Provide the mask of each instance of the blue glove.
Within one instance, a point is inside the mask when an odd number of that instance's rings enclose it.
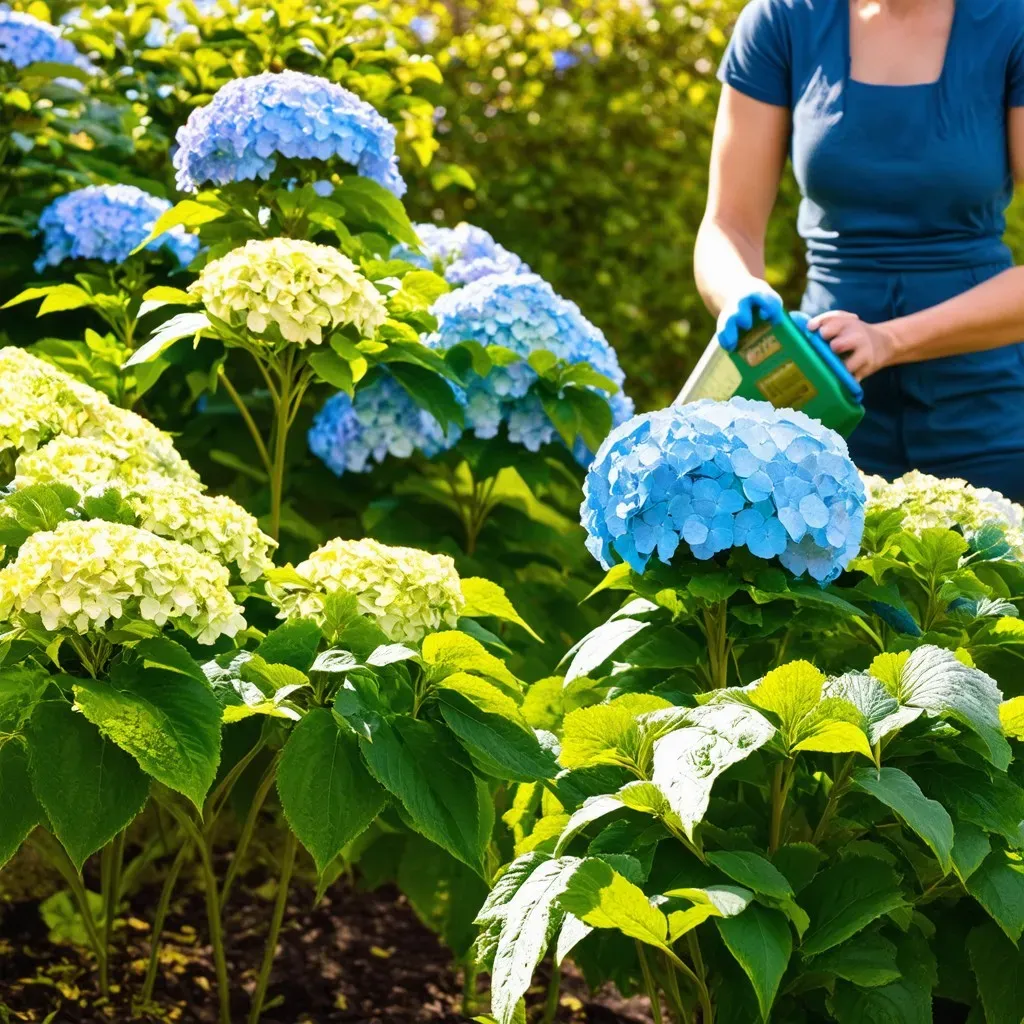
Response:
[[[863,387],[847,369],[842,359],[832,351],[828,342],[816,331],[810,331],[808,327],[811,318],[806,314],[800,311],[796,311],[789,314],[794,323],[803,330],[819,354],[851,395],[857,402],[863,402]]]
[[[750,330],[757,320],[765,320],[771,323],[777,322],[783,315],[784,309],[781,297],[765,285],[763,288],[746,294],[721,311],[718,320],[716,339],[722,348],[727,351],[735,351],[740,334]]]

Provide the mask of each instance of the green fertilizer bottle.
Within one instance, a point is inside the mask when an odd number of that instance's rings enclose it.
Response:
[[[734,396],[767,401],[777,408],[787,407],[802,411],[845,436],[850,434],[864,415],[862,388],[822,338],[803,329],[786,312],[769,321],[762,319],[749,331],[739,336],[735,350],[727,351],[713,338],[674,403],[681,404],[701,399],[726,400]]]

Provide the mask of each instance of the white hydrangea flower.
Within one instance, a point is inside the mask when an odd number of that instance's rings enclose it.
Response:
[[[37,618],[48,632],[65,631],[81,634],[96,633],[131,620],[144,620],[161,627],[169,624],[208,645],[223,635],[233,636],[246,627],[242,610],[229,592],[229,571],[209,556],[139,528],[97,520],[63,522],[54,530],[34,534],[23,543],[16,559],[0,571],[0,621],[16,625],[30,624]]]
[[[190,288],[212,315],[234,327],[243,327],[261,337],[275,324],[285,342],[301,345],[323,343],[323,331],[351,324],[365,337],[371,337],[387,318],[384,298],[348,257],[332,247],[295,239],[277,238],[251,241],[207,265]]]
[[[371,539],[357,540],[334,539],[322,546],[295,567],[297,573],[309,582],[308,588],[294,584],[268,585],[267,592],[280,608],[279,618],[306,617],[322,620],[325,596],[337,591],[346,591],[356,596],[361,612],[375,617],[380,628],[395,642],[414,642],[443,627],[454,627],[465,604],[459,577],[452,558],[411,548],[387,546]]]
[[[898,509],[905,514],[904,523],[907,529],[917,531],[933,527],[950,528],[958,527],[965,531],[976,531],[988,523],[995,523],[1003,528],[1006,541],[1017,558],[1024,558],[1024,508],[997,492],[989,489],[975,488],[962,479],[954,478],[943,479],[917,471],[912,471],[890,483],[880,477],[864,477],[868,494],[868,512]]]

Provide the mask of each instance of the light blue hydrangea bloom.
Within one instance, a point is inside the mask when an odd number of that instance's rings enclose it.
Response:
[[[410,19],[408,26],[410,30],[421,43],[426,44],[433,42],[437,35],[439,30],[438,22],[436,17],[419,15]]]
[[[39,229],[43,236],[43,252],[35,263],[36,272],[42,272],[47,266],[56,266],[68,259],[95,259],[110,263],[122,263],[148,234],[159,216],[171,208],[171,204],[134,186],[118,184],[86,187],[59,197],[44,210],[39,220]],[[198,252],[199,240],[179,226],[153,240],[147,248],[152,250],[167,249],[181,266],[187,266]]]
[[[308,443],[311,451],[339,477],[347,472],[366,473],[390,455],[399,458],[408,458],[417,450],[430,457],[452,446],[461,434],[457,426],[452,425],[446,438],[435,418],[417,405],[404,389],[391,376],[381,376],[371,384],[358,390],[354,404],[346,394],[339,392],[327,401],[308,432]]]
[[[600,330],[584,317],[576,304],[558,296],[547,282],[535,274],[508,272],[484,277],[439,298],[431,309],[438,322],[437,330],[424,339],[427,346],[443,352],[464,341],[475,341],[484,346],[500,345],[525,359],[534,351],[547,350],[569,364],[587,363],[621,388],[625,378],[615,353]],[[495,437],[503,421],[509,423],[510,438],[534,450],[555,437],[555,430],[548,422],[546,431],[539,420],[546,417],[531,389],[538,377],[535,372],[525,361],[493,368],[485,378],[472,373],[464,396],[467,428],[481,438]],[[631,405],[624,395],[617,403],[620,417]]]
[[[11,10],[7,5],[0,5],[0,61],[9,63],[18,68],[42,62],[72,65],[86,71],[95,72],[95,67],[75,47],[71,42],[63,38],[58,28],[26,13]]]
[[[395,151],[395,129],[373,107],[348,90],[321,77],[290,71],[240,78],[223,86],[206,106],[195,109],[175,136],[178,147],[173,158],[179,189],[194,192],[203,184],[225,185],[232,182],[270,178],[279,158],[327,161],[336,157],[400,197],[407,189],[399,173]]]
[[[428,223],[418,224],[414,226],[421,243],[419,252],[403,243],[392,248],[391,257],[405,260],[425,269],[439,270],[451,286],[465,285],[488,275],[507,272],[530,273],[529,268],[519,257],[502,246],[484,229],[462,222],[452,228],[441,227]]]
[[[701,561],[734,547],[746,546],[757,558],[777,559],[797,577],[806,573],[822,583],[835,579],[858,551],[864,527],[865,488],[840,436],[802,413],[736,397],[728,402],[701,401],[635,417],[612,432],[599,449],[585,483],[581,519],[588,533],[587,548],[606,569],[619,558],[641,573],[653,556],[668,565],[681,544]]]

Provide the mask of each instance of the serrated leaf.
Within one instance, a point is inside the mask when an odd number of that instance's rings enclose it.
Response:
[[[1018,696],[999,704],[999,717],[1005,735],[1018,740],[1024,740],[1024,696]]]
[[[953,821],[942,804],[925,796],[912,778],[898,768],[884,767],[878,771],[864,768],[855,770],[851,776],[852,784],[889,807],[931,848],[945,874],[951,870],[954,835]]]
[[[150,782],[133,759],[108,740],[82,715],[76,712],[65,701],[46,701],[37,705],[28,726],[28,754],[33,790],[45,812],[51,828],[79,871],[87,858],[105,845],[137,816],[146,802]]]
[[[842,860],[818,874],[801,894],[800,903],[810,917],[811,925],[803,940],[802,951],[806,957],[821,953],[849,939],[879,917],[906,905],[895,872],[887,865],[873,858],[856,857]]]
[[[878,743],[885,737],[912,723],[923,713],[923,709],[900,707],[899,703],[875,677],[861,673],[850,673],[827,681],[823,689],[823,696],[842,698],[855,706],[863,716],[868,739],[872,745]]]
[[[487,579],[469,576],[461,581],[462,592],[466,603],[460,614],[468,618],[485,617],[493,617],[519,625],[535,639],[542,642],[541,638],[518,613],[507,596],[503,588]]]
[[[991,853],[977,869],[966,880],[965,887],[1013,942],[1017,943],[1024,932],[1024,865],[1016,856],[1001,850],[996,850]]]
[[[1024,848],[1024,832],[1021,827],[1024,820],[1024,790],[1000,772],[984,772],[961,764],[937,763],[929,766],[927,771],[920,774],[919,783],[927,794],[949,808],[958,826],[963,822],[975,825],[987,832],[999,835],[1013,848]]]
[[[46,823],[45,814],[34,793],[30,779],[28,757],[25,747],[14,739],[0,743],[0,870],[7,863],[36,825]]]
[[[290,619],[269,632],[256,649],[254,653],[268,663],[288,665],[302,672],[308,672],[313,664],[322,636],[322,631],[315,621],[308,619]]]
[[[901,973],[897,963],[897,947],[877,932],[862,932],[846,942],[813,959],[808,965],[808,970],[827,973],[861,987],[875,987],[888,984],[898,979]]]
[[[975,825],[965,822],[959,822],[955,828],[953,847],[951,853],[953,867],[961,881],[965,882],[984,861],[992,849],[992,844],[985,832]]]
[[[769,671],[748,693],[750,701],[757,707],[775,714],[779,717],[784,733],[792,735],[801,721],[813,711],[821,698],[825,677],[819,670],[806,661],[794,661]]]
[[[772,863],[756,853],[741,851],[717,851],[706,854],[708,862],[742,885],[758,893],[782,900],[793,897],[794,893],[792,887],[786,878]]]
[[[223,217],[227,212],[227,208],[189,199],[180,201],[174,206],[164,212],[156,221],[147,236],[133,249],[133,254],[139,252],[161,235],[177,226],[197,227]]]
[[[780,983],[792,953],[792,937],[788,920],[780,912],[752,903],[741,915],[724,918],[715,918],[715,923],[726,946],[746,973],[755,991],[763,1020],[767,1021]]]
[[[1019,1024],[1024,1018],[1024,974],[1021,954],[1017,947],[1005,937],[995,925],[987,922],[972,929],[967,938],[967,949],[984,1011],[986,1024]]]
[[[283,811],[291,829],[313,858],[321,876],[346,845],[362,833],[374,820],[387,802],[387,793],[370,775],[363,763],[356,738],[350,730],[341,728],[331,712],[322,708],[313,708],[293,729],[284,747],[277,775],[277,787]]]
[[[428,669],[432,680],[439,681],[456,672],[469,672],[484,676],[516,692],[520,690],[519,682],[502,661],[490,652],[476,639],[460,631],[451,630],[428,635],[422,643],[422,658]]]

